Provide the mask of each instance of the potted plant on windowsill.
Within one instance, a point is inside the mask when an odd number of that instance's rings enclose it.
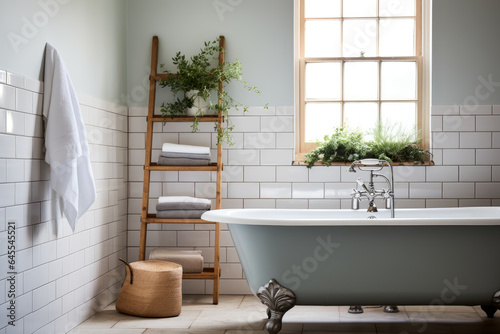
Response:
[[[420,135],[415,132],[407,132],[399,125],[391,125],[385,126],[379,125],[374,128],[370,134],[373,136],[373,140],[365,140],[364,135],[361,131],[347,127],[337,128],[333,134],[329,136],[325,136],[324,140],[317,142],[317,147],[304,156],[304,161],[309,169],[318,162],[322,163],[328,166],[335,162],[351,162],[357,160],[369,158],[383,159],[395,163],[401,163],[424,164],[425,160],[431,156],[430,152],[420,147],[421,139]],[[432,159],[429,163],[433,164]]]
[[[218,53],[226,51],[219,46],[220,39],[209,42],[205,42],[204,48],[197,54],[188,59],[185,55],[178,52],[172,59],[177,71],[175,74],[165,70],[169,75],[159,83],[163,87],[168,87],[176,97],[174,102],[162,103],[160,112],[165,116],[194,116],[193,131],[198,131],[198,118],[209,113],[217,114],[221,113],[224,120],[224,127],[221,129],[217,127],[218,137],[217,145],[223,142],[233,145],[231,132],[234,128],[228,116],[229,109],[242,107],[245,112],[249,109],[232,98],[224,88],[228,84],[232,82],[239,82],[249,91],[256,93],[260,96],[261,92],[254,86],[249,86],[247,82],[242,79],[242,67],[240,61],[217,63]],[[219,92],[220,82],[224,83],[222,88]],[[159,65],[163,68],[164,64]]]

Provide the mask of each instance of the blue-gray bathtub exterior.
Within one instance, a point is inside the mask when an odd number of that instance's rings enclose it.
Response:
[[[228,224],[235,245],[248,283],[254,294],[272,278],[295,293],[297,305],[491,305],[493,295],[500,290],[500,266],[497,259],[500,230],[499,225],[457,226],[376,226],[375,221],[373,226],[280,226]]]

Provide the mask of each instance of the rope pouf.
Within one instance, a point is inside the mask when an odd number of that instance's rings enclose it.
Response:
[[[126,264],[126,277],[118,296],[116,304],[116,311],[131,315],[143,317],[168,317],[177,316],[181,313],[182,299],[182,266],[178,264],[166,261],[152,260],[133,262],[129,264],[125,260],[119,259]]]

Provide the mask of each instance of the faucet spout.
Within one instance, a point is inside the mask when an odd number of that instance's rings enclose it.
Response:
[[[377,206],[376,205],[374,201],[373,200],[369,202],[369,204],[367,212],[378,212]]]

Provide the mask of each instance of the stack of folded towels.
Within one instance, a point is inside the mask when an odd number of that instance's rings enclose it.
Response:
[[[163,196],[159,198],[158,203],[156,207],[157,211],[157,218],[193,219],[199,219],[204,212],[210,210],[211,206],[211,201],[208,199],[198,198],[187,196]]]
[[[162,151],[159,157],[158,161],[158,165],[165,166],[199,166],[208,165],[210,162],[210,147],[188,145],[184,145],[169,143],[164,143],[162,147]]]
[[[184,273],[199,273],[203,271],[203,259],[201,250],[181,250],[171,249],[157,248],[152,250],[149,257],[150,260],[160,260],[164,261],[173,262],[181,265]]]

